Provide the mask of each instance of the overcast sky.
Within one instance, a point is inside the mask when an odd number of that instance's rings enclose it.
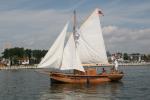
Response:
[[[104,15],[101,19],[101,21],[106,48],[109,52],[127,52],[132,53],[136,52],[145,53],[150,53],[150,0],[0,0],[0,52],[6,47],[22,47],[34,49],[48,49],[52,44],[68,20],[72,21],[72,12],[75,8],[77,11],[77,18],[79,24],[83,22],[91,13],[95,8],[101,8]]]

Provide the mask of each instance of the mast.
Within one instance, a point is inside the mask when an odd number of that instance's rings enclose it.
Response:
[[[73,35],[75,43],[76,49],[77,47],[79,36],[78,32],[77,34],[76,25],[77,27],[76,18],[76,11],[74,9],[73,15],[74,13],[73,22]]]
[[[76,24],[76,13],[74,10],[73,23],[73,31],[70,36],[65,46],[63,53],[63,59],[62,61],[61,70],[73,70],[74,75],[75,74],[75,70],[76,70],[80,71],[85,72],[85,71],[82,65],[81,61],[79,57],[79,55],[77,51],[77,39]]]
[[[73,14],[73,36],[75,42],[75,40],[76,28],[76,11],[74,9]],[[73,73],[75,76],[75,70],[74,68]],[[76,47],[76,43],[74,42],[75,43],[75,47]]]
[[[76,28],[76,11],[74,9],[73,15],[74,13],[73,22],[73,34],[75,38]]]

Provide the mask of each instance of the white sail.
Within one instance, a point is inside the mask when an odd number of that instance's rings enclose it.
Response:
[[[80,36],[78,49],[79,49],[80,58],[83,64],[90,64],[94,63],[97,64],[99,63],[104,64],[108,63],[105,47],[102,33],[100,22],[99,15],[102,12],[98,9],[96,9],[81,26],[79,32],[80,32]]]
[[[66,45],[64,50],[62,64],[60,69],[63,70],[67,70],[74,69],[79,70],[84,72],[84,69],[81,63],[78,53],[77,48],[76,48],[74,39],[73,34],[71,34],[69,39]]]
[[[49,50],[48,52],[42,60],[38,66],[38,68],[56,68],[56,69],[60,67],[62,59],[63,53],[64,45],[66,34],[67,33],[68,23],[67,23],[64,28],[63,30],[58,37],[52,46]]]
[[[65,47],[64,48],[64,43],[67,31],[68,25],[68,24],[66,25],[61,33],[52,46],[46,55],[43,59],[38,66],[40,68],[59,68],[62,70],[67,70],[74,69],[82,71],[84,71],[82,64],[107,64],[108,62],[105,47],[102,32],[100,23],[99,14],[102,12],[98,9],[96,9],[82,25],[79,30],[79,34],[71,34],[67,43]],[[74,45],[77,44],[78,44],[78,46]]]

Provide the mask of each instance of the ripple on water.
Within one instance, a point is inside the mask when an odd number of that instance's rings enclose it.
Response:
[[[150,80],[150,67],[146,66],[136,66],[134,67],[128,66],[124,67],[119,68],[124,69],[125,75],[121,82],[111,83],[105,83],[97,85],[73,84],[50,84],[50,81],[48,76],[38,73],[33,70],[25,70],[5,71],[0,71],[0,100],[150,100],[150,88],[149,84]]]

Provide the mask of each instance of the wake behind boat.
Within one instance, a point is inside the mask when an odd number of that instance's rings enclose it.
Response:
[[[76,26],[76,13],[74,10],[74,23],[73,32],[70,32],[68,40],[67,37],[68,22],[48,52],[42,60],[38,66],[38,68],[44,68],[57,69],[61,71],[61,72],[57,72],[53,70],[54,71],[49,72],[49,74],[52,84],[53,82],[62,83],[99,83],[113,81],[119,81],[123,76],[123,72],[118,71],[113,69],[109,73],[107,72],[103,69],[103,70],[102,74],[97,72],[97,68],[90,66],[91,65],[109,65],[106,53],[105,46],[101,29],[100,20],[102,13],[100,9],[96,9],[81,26],[77,31]],[[72,73],[67,74],[66,71],[71,71]],[[65,45],[65,40],[67,40],[67,42]],[[83,66],[86,65],[86,68]]]

